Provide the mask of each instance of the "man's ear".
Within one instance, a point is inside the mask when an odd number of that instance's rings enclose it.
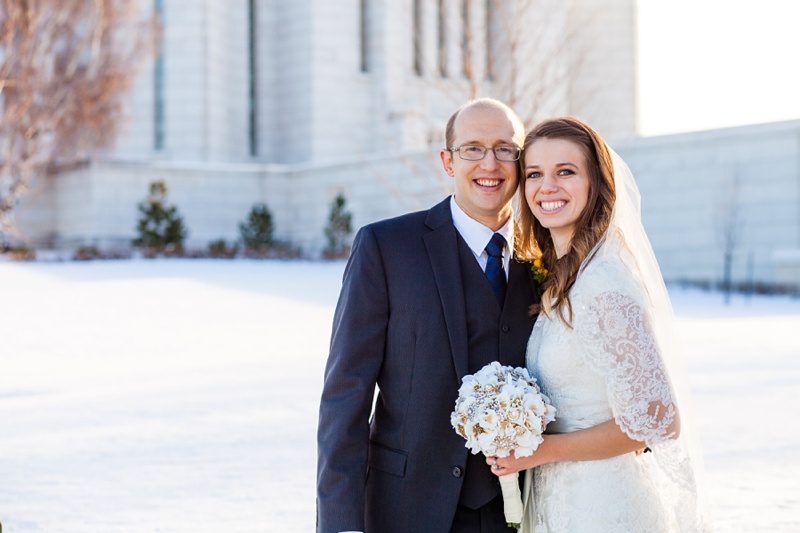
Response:
[[[452,153],[451,151],[444,149],[440,150],[440,156],[444,169],[448,176],[454,177]]]

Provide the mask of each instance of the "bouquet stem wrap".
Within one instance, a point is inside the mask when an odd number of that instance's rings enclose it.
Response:
[[[508,526],[519,529],[522,521],[523,513],[523,505],[522,498],[519,486],[519,473],[513,473],[499,476],[500,485],[504,502],[504,513]]]
[[[450,421],[457,433],[466,439],[466,446],[473,454],[482,453],[487,456],[507,457],[513,450],[516,457],[530,456],[543,440],[542,435],[547,424],[555,418],[555,408],[549,404],[549,399],[541,393],[535,379],[530,376],[525,368],[514,368],[493,361],[475,374],[464,376]],[[505,517],[510,526],[519,528],[522,521],[523,507],[517,473],[499,477],[503,495]]]

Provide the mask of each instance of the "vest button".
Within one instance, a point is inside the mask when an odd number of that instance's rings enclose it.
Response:
[[[501,329],[503,332],[507,332],[511,329],[510,328],[507,324],[503,324],[501,327]]]
[[[462,469],[459,467],[454,467],[452,471],[453,476],[457,478],[461,477],[462,475]]]

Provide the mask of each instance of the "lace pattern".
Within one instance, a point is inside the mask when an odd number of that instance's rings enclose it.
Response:
[[[587,268],[583,273],[581,286],[574,292],[580,311],[575,316],[574,329],[578,338],[580,352],[592,368],[605,378],[609,402],[617,424],[632,439],[645,442],[651,446],[675,436],[669,429],[676,416],[676,409],[670,384],[648,318],[643,298],[637,292],[626,271],[615,267],[614,263],[604,258],[596,260],[598,264]]]
[[[684,444],[672,434],[670,427],[678,413],[674,393],[652,327],[646,296],[623,263],[612,256],[603,256],[590,261],[579,275],[571,292],[575,318],[571,329],[555,316],[539,316],[528,344],[527,366],[557,410],[557,420],[548,426],[548,432],[562,433],[587,428],[612,419],[632,438],[646,442],[654,451],[637,457],[633,453],[598,461],[562,462],[543,465],[534,470],[534,521],[532,531],[543,533],[594,531],[599,532],[685,532],[708,531],[699,514],[692,464]]]
[[[612,532],[627,533],[633,532],[664,533],[676,531],[674,518],[670,517],[658,494],[658,488],[648,474],[652,460],[647,457],[637,457],[630,454],[601,461],[571,462],[544,465],[535,469],[535,484],[538,489],[535,510],[534,532],[539,533],[583,532],[587,531],[608,533]]]

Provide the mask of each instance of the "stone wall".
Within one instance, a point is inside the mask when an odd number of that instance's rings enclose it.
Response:
[[[736,283],[760,282],[773,283],[777,281],[775,253],[800,248],[800,120],[620,141],[612,144],[626,160],[634,173],[642,195],[643,219],[666,279],[717,283],[723,278],[725,232],[732,229],[735,235],[732,276]]]
[[[429,207],[452,191],[452,181],[443,172],[436,149],[411,154],[365,158],[345,158],[323,164],[308,163],[289,165],[158,162],[104,162],[38,182],[19,210],[17,220],[21,230],[39,244],[66,247],[88,244],[119,247],[133,239],[137,215],[136,205],[147,196],[149,182],[157,179],[167,182],[170,203],[177,205],[190,231],[188,246],[203,249],[214,238],[236,239],[240,223],[254,203],[266,202],[274,216],[277,237],[301,247],[307,256],[317,257],[325,244],[323,232],[334,197],[343,193],[355,227],[386,217]],[[666,280],[716,284],[723,279],[725,230],[735,229],[732,276],[735,283],[800,285],[798,261],[800,245],[800,120],[657,137],[618,139],[610,144],[623,156],[636,176],[642,197],[643,220]]]

